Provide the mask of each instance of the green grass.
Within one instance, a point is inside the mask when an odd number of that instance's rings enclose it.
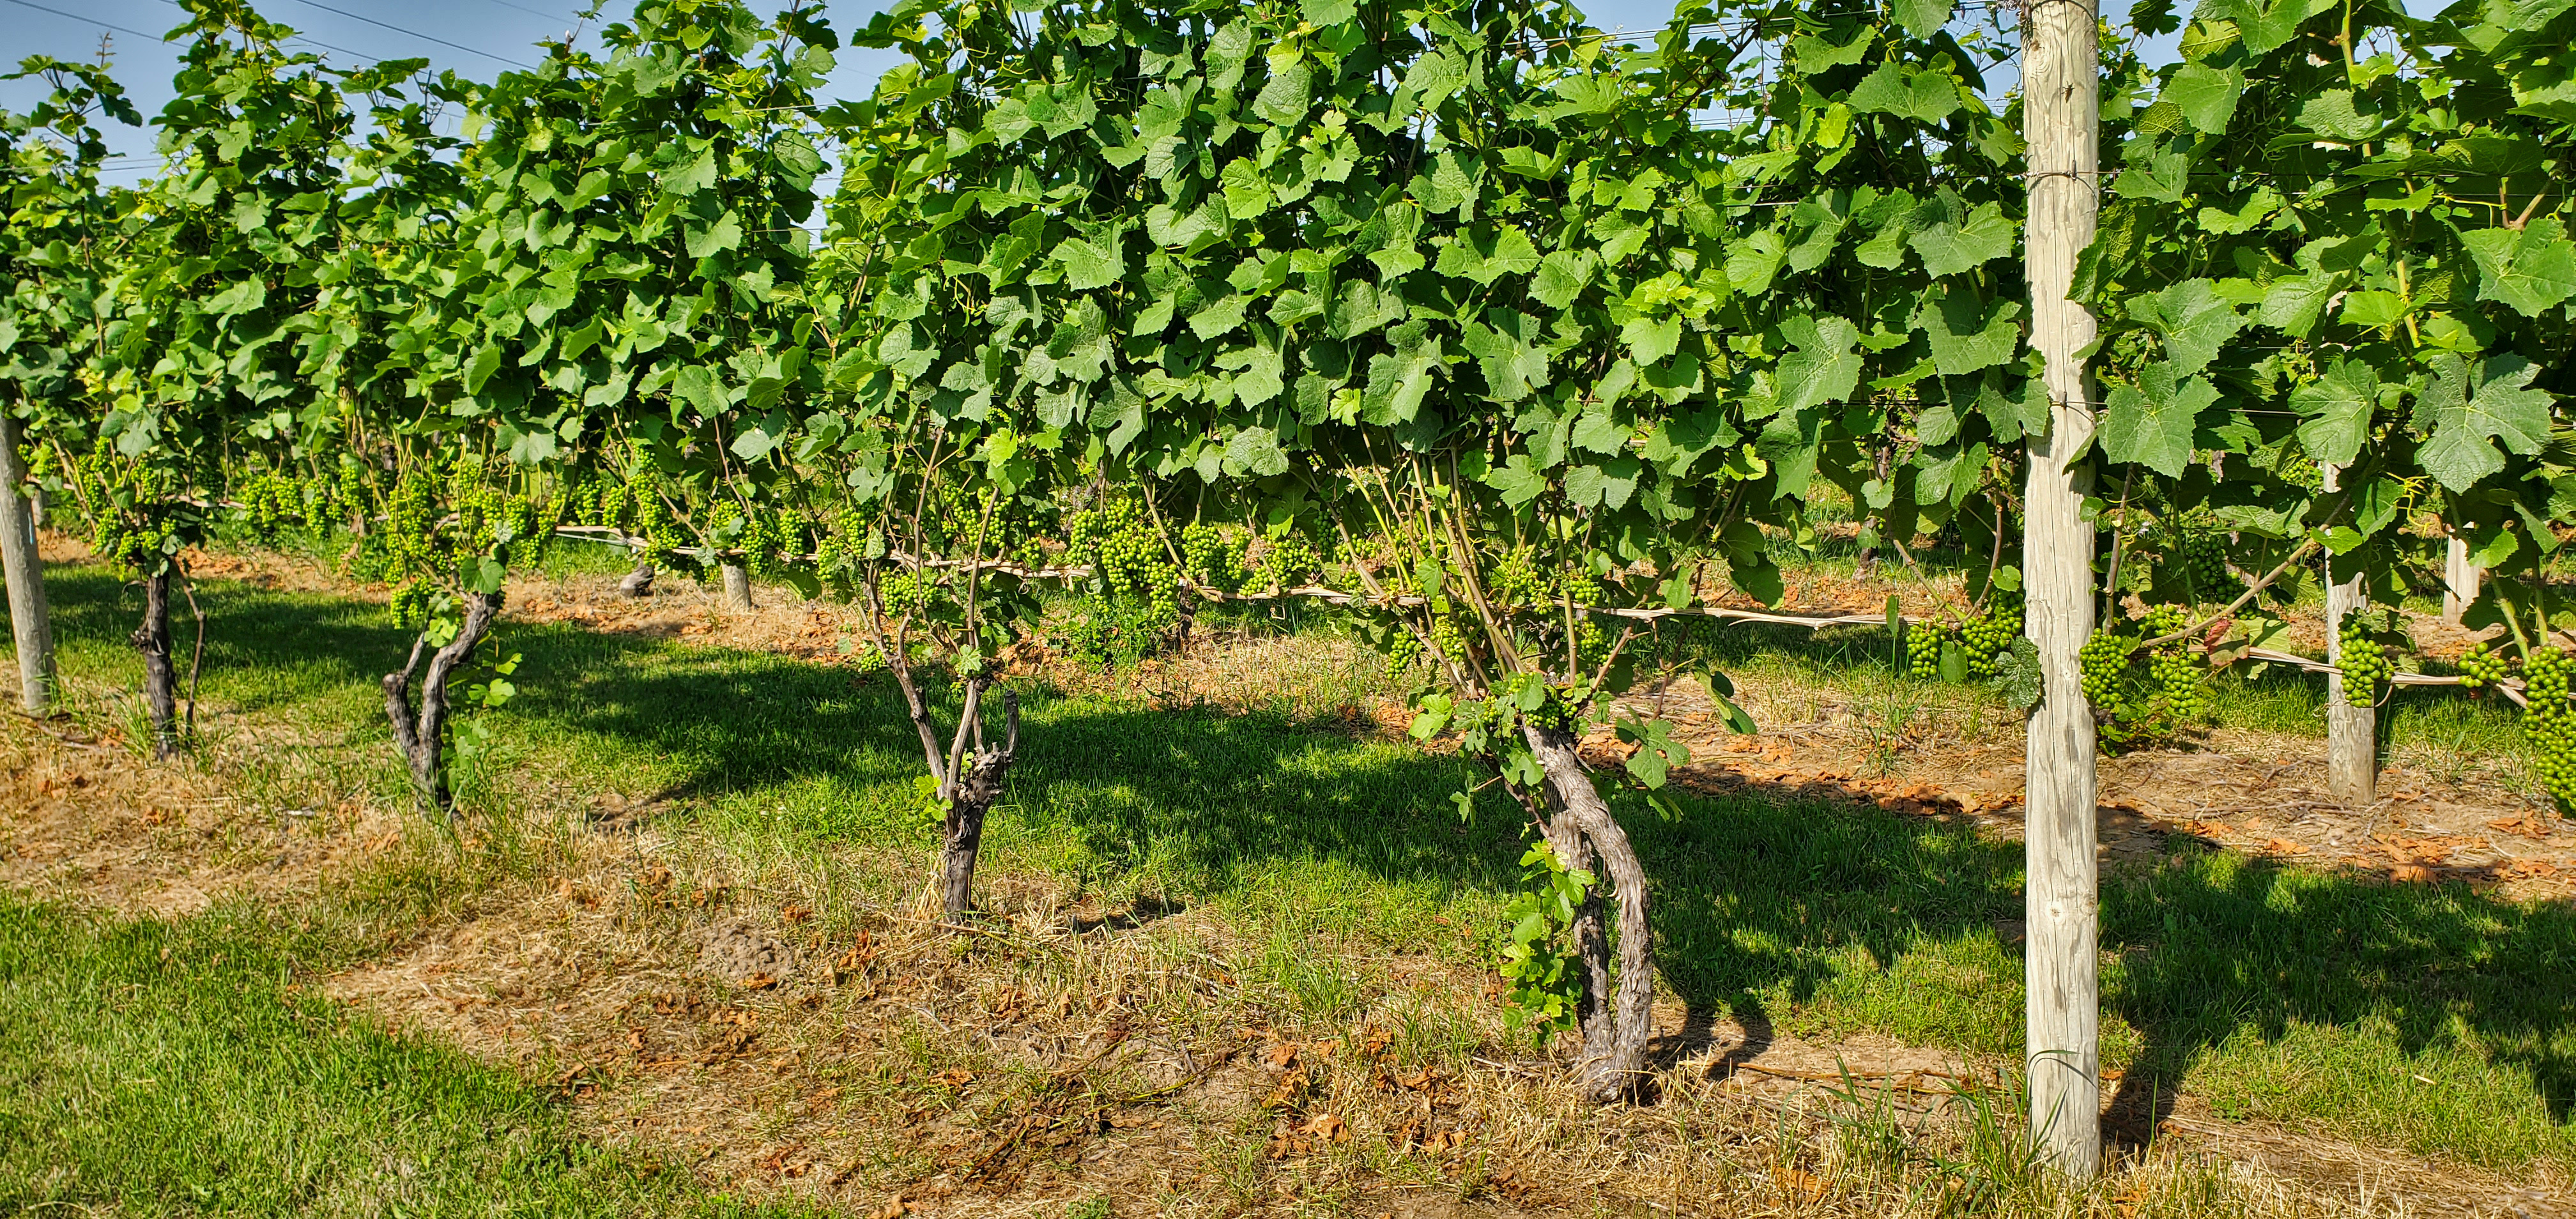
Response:
[[[2515,1171],[2543,1161],[2576,1171],[2575,918],[2564,905],[2518,905],[2453,887],[2393,887],[2186,850],[2104,876],[2106,1051],[2148,1113],[2181,1087],[2230,1113]],[[1223,919],[1246,945],[1237,971],[1311,1017],[1352,1012],[1385,985],[1359,961],[1394,951],[1481,962],[1524,841],[1516,811],[1489,800],[1462,822],[1447,798],[1466,777],[1459,762],[1352,735],[1294,704],[1252,714],[1158,710],[1118,697],[1027,689],[1025,751],[987,841],[987,875],[1041,876],[1118,901],[1145,894]],[[1995,924],[2020,915],[2020,848],[1961,829],[1855,807],[1683,796],[1666,813],[1629,800],[1620,809],[1658,887],[1657,953],[1670,992],[1697,1013],[1813,1037],[1868,1032],[2010,1058],[2019,1054],[2021,961]],[[836,868],[854,845],[896,861],[893,875],[855,878],[885,895],[919,883],[899,861],[928,858],[933,838],[910,786],[920,764],[887,680],[781,658],[554,626],[510,626],[507,646],[525,653],[520,699],[495,719],[501,744],[468,794],[488,807],[610,790],[665,799],[661,825],[746,857]],[[374,610],[336,599],[217,585],[200,592],[213,623],[206,682],[218,732],[279,720],[297,726],[314,752],[386,758],[373,682],[408,645]],[[54,575],[67,669],[82,682],[132,683],[134,666],[121,644],[133,598],[95,568]],[[1883,636],[1726,629],[1705,644],[1736,663],[1828,674],[1869,664]],[[400,792],[390,761],[341,771],[286,755],[274,797],[362,781]],[[81,991],[13,982],[31,1010],[81,1004]],[[378,895],[378,909],[438,908]]]
[[[680,1164],[584,1141],[569,1130],[562,1109],[531,1084],[420,1039],[391,1034],[301,989],[314,967],[338,954],[322,937],[238,911],[174,921],[117,922],[0,896],[0,1212],[42,1213],[343,1215],[738,1215],[780,1213],[700,1192]]]

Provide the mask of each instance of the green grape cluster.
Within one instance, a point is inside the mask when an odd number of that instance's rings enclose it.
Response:
[[[1218,526],[1194,523],[1184,528],[1182,543],[1183,554],[1188,576],[1197,585],[1230,592],[1239,588],[1244,576],[1244,545]]]
[[[603,477],[595,476],[584,481],[574,494],[575,515],[581,518],[581,523],[610,528],[622,528],[626,522],[626,512],[629,501],[629,489],[625,484]]]
[[[339,454],[331,472],[328,502],[340,508],[353,508],[371,503],[375,498],[375,483],[371,470],[356,454],[345,451]]]
[[[2526,740],[2537,750],[2542,783],[2563,812],[2576,807],[2576,712],[2571,712],[2569,701],[2571,670],[2576,670],[2576,660],[2556,648],[2540,648],[2529,653],[2524,660],[2526,706],[2521,726]]]
[[[1291,532],[1271,539],[1256,567],[1249,586],[1284,592],[1311,582],[1320,575],[1323,557],[1310,540],[1300,533]]]
[[[2156,638],[2174,634],[2184,629],[2189,623],[2189,612],[2180,605],[2149,606],[2145,614],[2138,619],[2141,633],[2143,638]]]
[[[1562,585],[1539,571],[1533,552],[1527,548],[1518,548],[1507,553],[1496,563],[1487,583],[1489,593],[1497,600],[1496,608],[1503,612],[1532,609],[1551,605],[1558,600]]]
[[[881,543],[872,534],[866,518],[854,509],[845,509],[817,542],[816,559],[818,569],[822,574],[846,579],[856,577],[869,559],[882,551]]]
[[[2177,724],[2199,722],[2207,715],[2208,697],[2204,666],[2196,662],[2180,648],[2165,648],[2156,653],[2150,665],[2150,676],[2155,685],[2161,711]]]
[[[433,605],[433,591],[429,582],[422,578],[414,578],[396,586],[389,596],[389,610],[397,625],[408,630],[418,630],[426,624]]]
[[[1455,658],[1469,655],[1469,637],[1465,627],[1464,618],[1443,598],[1433,604],[1430,620],[1430,633],[1433,645],[1443,656]]]
[[[290,524],[302,525],[306,518],[306,494],[300,481],[281,472],[267,471],[247,479],[237,493],[242,512],[256,537],[264,544],[274,544]]]
[[[755,575],[774,576],[786,568],[803,551],[801,532],[780,510],[766,504],[741,505],[729,500],[720,500],[710,507],[707,518],[708,533],[719,540],[730,536],[733,547],[740,550],[742,566]]]
[[[2009,650],[2012,640],[2021,635],[2023,628],[2023,610],[2019,601],[1999,600],[1983,612],[1960,625],[1957,633],[1971,676],[1983,678],[1993,677],[1998,673],[1997,656]]]
[[[1047,568],[1049,557],[1043,538],[1035,529],[1023,528],[1020,535],[1010,549],[1011,562],[1032,573]]]
[[[2084,696],[2097,708],[2117,711],[2122,705],[2122,684],[2136,641],[2124,635],[2097,629],[2080,650],[2081,679]]]
[[[2285,482],[2312,493],[2320,491],[2323,485],[2322,472],[2313,459],[2303,452],[2289,452],[2282,455],[2274,465],[2274,473]]]
[[[2205,599],[2218,590],[2229,588],[2238,582],[2228,564],[2226,540],[2216,529],[2190,528],[2180,538],[2179,557],[2194,590]]]
[[[94,550],[101,557],[147,571],[158,567],[182,547],[172,508],[181,488],[177,476],[169,471],[150,468],[101,449],[72,462],[74,488],[87,508]]]
[[[2471,647],[2460,661],[2460,681],[2464,689],[2474,692],[2493,686],[2502,681],[2508,674],[2508,662],[2504,656],[2491,650],[2482,642]]]
[[[931,582],[917,573],[907,571],[881,577],[877,590],[881,611],[890,617],[921,616],[927,612],[934,592]]]
[[[1953,628],[1951,624],[1926,622],[1912,625],[1905,632],[1908,671],[1915,678],[1928,680],[1938,677],[1940,658],[1944,647],[1951,637]]]
[[[637,489],[631,493],[635,532],[644,539],[643,559],[658,566],[670,566],[679,551],[687,543],[671,510],[662,497],[647,490]]]
[[[2375,700],[2378,686],[2394,676],[2394,668],[2383,645],[2373,638],[2361,612],[2355,611],[2346,614],[2339,627],[2339,670],[2346,685],[2347,697],[2357,700]]]
[[[1410,629],[1400,629],[1391,633],[1385,652],[1385,673],[1390,678],[1401,676],[1422,659],[1424,650],[1419,637]]]
[[[1094,576],[1083,586],[1086,614],[1058,635],[1060,643],[1075,654],[1106,663],[1130,662],[1156,652],[1180,622],[1178,596],[1179,572],[1149,521],[1140,500],[1122,495],[1073,514],[1067,523],[1071,557],[1091,564]]]

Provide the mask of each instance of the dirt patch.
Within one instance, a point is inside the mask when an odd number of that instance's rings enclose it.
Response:
[[[728,918],[708,927],[699,956],[699,967],[726,982],[743,987],[770,986],[795,975],[797,958],[793,948],[744,919]]]

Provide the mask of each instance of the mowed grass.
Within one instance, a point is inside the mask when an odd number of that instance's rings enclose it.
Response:
[[[344,951],[326,938],[247,911],[225,911],[173,922],[122,922],[0,896],[0,1212],[145,1215],[784,1215],[697,1190],[684,1167],[646,1152],[604,1148],[573,1135],[558,1107],[533,1084],[416,1038],[394,1035],[304,991],[314,969]]]
[[[2575,919],[2564,905],[2518,905],[2453,887],[2390,887],[2187,848],[2104,876],[2105,1048],[2137,1113],[2150,1116],[2185,1090],[2224,1113],[2514,1171],[2545,1163],[2576,1172]],[[1387,953],[1486,961],[1525,841],[1516,811],[1489,799],[1463,820],[1447,797],[1470,777],[1460,762],[1350,731],[1321,708],[1288,701],[1254,714],[1158,709],[1119,695],[1069,695],[1034,682],[1026,689],[1024,754],[987,840],[986,882],[1012,877],[1189,907],[1233,926],[1280,1000],[1321,1018],[1363,1007]],[[2021,960],[1996,924],[2020,917],[2020,848],[1968,830],[1847,805],[1675,796],[1668,812],[1623,798],[1621,810],[1657,884],[1657,953],[1668,993],[1698,1015],[1818,1038],[1867,1032],[2011,1059],[2020,1053]],[[561,626],[511,625],[505,639],[527,659],[467,794],[482,815],[544,812],[606,792],[656,799],[658,823],[750,860],[809,862],[853,846],[927,863],[934,837],[912,784],[921,766],[889,682],[845,668]],[[376,679],[409,645],[374,608],[337,598],[211,584],[199,593],[211,621],[206,680],[213,732],[287,723],[311,756],[280,760],[272,800],[361,786],[400,799],[385,743]],[[136,598],[98,568],[54,573],[66,666],[78,684],[131,687],[137,669],[122,642]],[[1743,663],[1815,667],[1833,640],[1737,633]],[[911,896],[925,870],[856,878],[887,902]],[[432,918],[439,905],[376,887],[370,909]],[[52,1025],[77,1043],[110,1038],[67,1012]],[[292,1105],[244,1107],[239,1120],[292,1122]],[[50,984],[24,991],[37,1006],[79,998]],[[41,930],[68,916],[27,914]]]

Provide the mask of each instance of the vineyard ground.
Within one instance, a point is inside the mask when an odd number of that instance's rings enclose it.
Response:
[[[209,632],[200,761],[153,766],[132,752],[129,593],[59,540],[49,545],[74,718],[0,728],[0,1063],[0,1198],[138,1213],[211,1209],[361,1210],[390,1197],[416,1208],[728,1212],[735,1200],[876,1214],[1934,1213],[1974,1201],[2014,1214],[2081,1210],[2011,1164],[2010,1097],[1987,1085],[2017,1057],[2017,733],[1985,695],[1872,671],[1883,636],[1711,632],[1765,731],[1744,741],[1702,731],[1673,816],[1629,809],[1664,903],[1659,1104],[1588,1111],[1500,1024],[1482,952],[1521,841],[1499,805],[1462,824],[1448,806],[1459,764],[1408,745],[1376,659],[1334,639],[1218,622],[1184,655],[1115,677],[1028,656],[1031,738],[981,884],[995,919],[963,938],[917,915],[929,835],[884,686],[844,664],[836,617],[766,589],[762,612],[728,619],[688,586],[640,604],[603,595],[615,564],[579,561],[512,590],[525,693],[465,784],[471,828],[451,839],[409,815],[372,680],[404,647],[376,607],[309,563],[252,553],[201,558]],[[2455,698],[2392,707],[2390,801],[2352,814],[2321,806],[2297,685],[2277,677],[2223,690],[2209,741],[2106,765],[2106,1034],[2114,1128],[2161,1135],[2091,1202],[2188,1215],[2386,1209],[2572,1215],[2576,1031],[2566,1026],[2576,840],[2530,814],[2506,719]],[[1938,597],[1938,574],[1860,581],[1820,563],[1797,580],[1804,604]]]

